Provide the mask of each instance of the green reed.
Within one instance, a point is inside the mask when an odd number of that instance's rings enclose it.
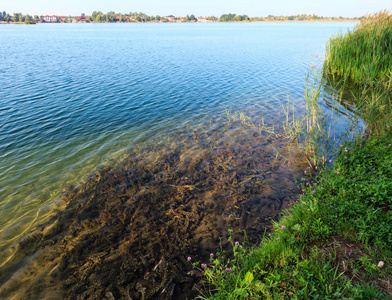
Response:
[[[232,112],[232,110],[226,110],[226,114],[229,124],[234,121],[238,122],[245,127],[255,128],[260,133],[267,134],[266,141],[271,138],[285,141],[285,146],[283,151],[278,150],[271,143],[271,147],[275,150],[277,158],[283,159],[291,163],[298,164],[298,152],[313,171],[319,166],[324,166],[329,158],[334,155],[334,153],[342,141],[353,138],[354,132],[358,134],[358,127],[355,127],[358,122],[358,117],[352,117],[349,120],[348,130],[342,131],[337,127],[337,121],[340,116],[339,109],[342,93],[333,96],[331,109],[327,112],[323,110],[320,104],[320,99],[323,95],[326,79],[320,70],[314,69],[306,74],[306,83],[304,93],[305,111],[299,112],[294,102],[288,97],[287,104],[282,106],[282,111],[285,117],[285,121],[280,124],[276,124],[271,126],[266,125],[263,118],[260,122],[256,122],[249,117],[243,112]]]
[[[323,72],[326,78],[331,81],[339,81],[339,89],[347,91],[353,95],[360,117],[365,121],[368,134],[381,135],[390,132],[392,124],[392,107],[391,103],[392,93],[392,14],[386,10],[366,17],[352,30],[343,35],[339,34],[331,38],[328,43],[326,49],[326,56],[323,68]]]
[[[390,88],[392,83],[392,14],[386,10],[363,18],[359,24],[352,30],[343,35],[340,33],[332,37],[327,44],[326,51],[326,56],[324,64],[324,71],[328,74],[334,76],[340,76],[351,79],[358,84],[372,85],[380,81],[386,86]]]

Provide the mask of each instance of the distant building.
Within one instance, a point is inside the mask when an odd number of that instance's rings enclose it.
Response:
[[[58,22],[58,17],[54,15],[50,16],[48,15],[44,15],[46,16],[40,16],[40,20],[44,22]]]
[[[71,19],[72,21],[70,22],[75,23],[82,22],[82,23],[86,22],[86,16],[75,16]]]
[[[214,20],[210,20],[209,17],[205,17],[199,16],[201,17],[197,17],[197,22],[215,22],[215,18]]]
[[[165,17],[170,21],[175,21],[176,17],[172,15],[167,16]]]

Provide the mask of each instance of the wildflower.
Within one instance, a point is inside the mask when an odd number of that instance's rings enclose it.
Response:
[[[213,252],[212,254],[211,252],[210,257],[213,258],[214,256]]]
[[[203,268],[206,268],[207,266],[207,264],[201,264],[202,269]]]
[[[191,257],[188,257],[187,260],[190,261],[191,261]]]
[[[287,229],[286,228],[284,225],[280,228],[283,230]]]
[[[315,192],[317,191],[313,190],[313,194],[317,193]]]
[[[238,247],[243,248],[243,246],[241,245]]]
[[[341,147],[343,147],[342,143],[340,146]]]
[[[337,172],[338,176],[340,173],[338,170]]]
[[[304,173],[306,174],[307,172],[305,169]]]
[[[344,158],[347,159],[347,157]]]
[[[391,144],[388,145],[391,146]]]
[[[230,268],[226,268],[226,272],[230,273],[231,269],[230,271]]]
[[[330,158],[329,162],[332,163],[332,160]]]
[[[346,152],[348,152],[347,148],[345,151]]]
[[[238,240],[237,242],[236,240],[235,245],[238,246],[239,244]]]
[[[316,171],[317,170],[317,166],[315,166]]]
[[[281,239],[278,237],[277,240],[278,241]]]

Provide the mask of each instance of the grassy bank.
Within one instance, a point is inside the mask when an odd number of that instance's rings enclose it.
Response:
[[[297,204],[287,211],[278,223],[274,225],[273,233],[262,242],[261,246],[248,250],[233,242],[234,255],[229,257],[223,254],[212,259],[206,268],[205,274],[210,286],[206,285],[209,292],[204,297],[210,299],[278,299],[294,297],[298,299],[335,299],[340,298],[363,299],[387,299],[392,291],[390,279],[392,272],[392,212],[391,208],[392,190],[392,137],[358,140],[348,145],[343,145],[338,156],[331,167],[303,183],[303,192]]]
[[[233,253],[217,253],[201,266],[205,275],[205,289],[202,299],[392,299],[392,170],[391,99],[390,94],[392,53],[390,47],[392,39],[392,17],[384,12],[365,19],[351,32],[333,37],[328,44],[324,70],[331,81],[339,77],[341,88],[347,90],[349,80],[356,90],[356,104],[359,114],[366,124],[365,136],[358,134],[354,139],[335,146],[334,158],[327,160],[323,167],[314,160],[312,172],[306,173],[301,186],[302,192],[294,206],[283,214],[279,222],[275,224],[271,234],[264,237],[260,246],[248,248],[245,242],[232,241]],[[305,116],[305,121],[314,122],[305,132],[305,142],[313,144],[312,151],[315,157],[320,151],[330,140],[325,137],[327,130],[313,130],[323,123],[318,112]],[[313,101],[307,96],[307,103],[313,104],[318,101],[318,89],[312,89]]]

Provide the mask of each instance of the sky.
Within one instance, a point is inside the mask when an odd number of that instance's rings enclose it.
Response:
[[[245,14],[251,17],[257,16],[280,15],[313,14],[321,16],[337,17],[341,16],[346,17],[359,17],[370,13],[374,13],[381,10],[388,10],[392,11],[392,0],[386,0],[158,0],[33,0],[0,0],[0,11],[5,11],[11,14],[15,12],[20,12],[24,14],[37,15],[55,14],[56,15],[80,15],[82,12],[89,16],[94,10],[105,12],[112,11],[124,13],[135,12],[143,12],[149,15],[157,15],[164,16],[168,15],[183,16],[189,14],[194,14],[197,16],[207,16],[214,15],[218,17],[222,14],[226,13]]]

